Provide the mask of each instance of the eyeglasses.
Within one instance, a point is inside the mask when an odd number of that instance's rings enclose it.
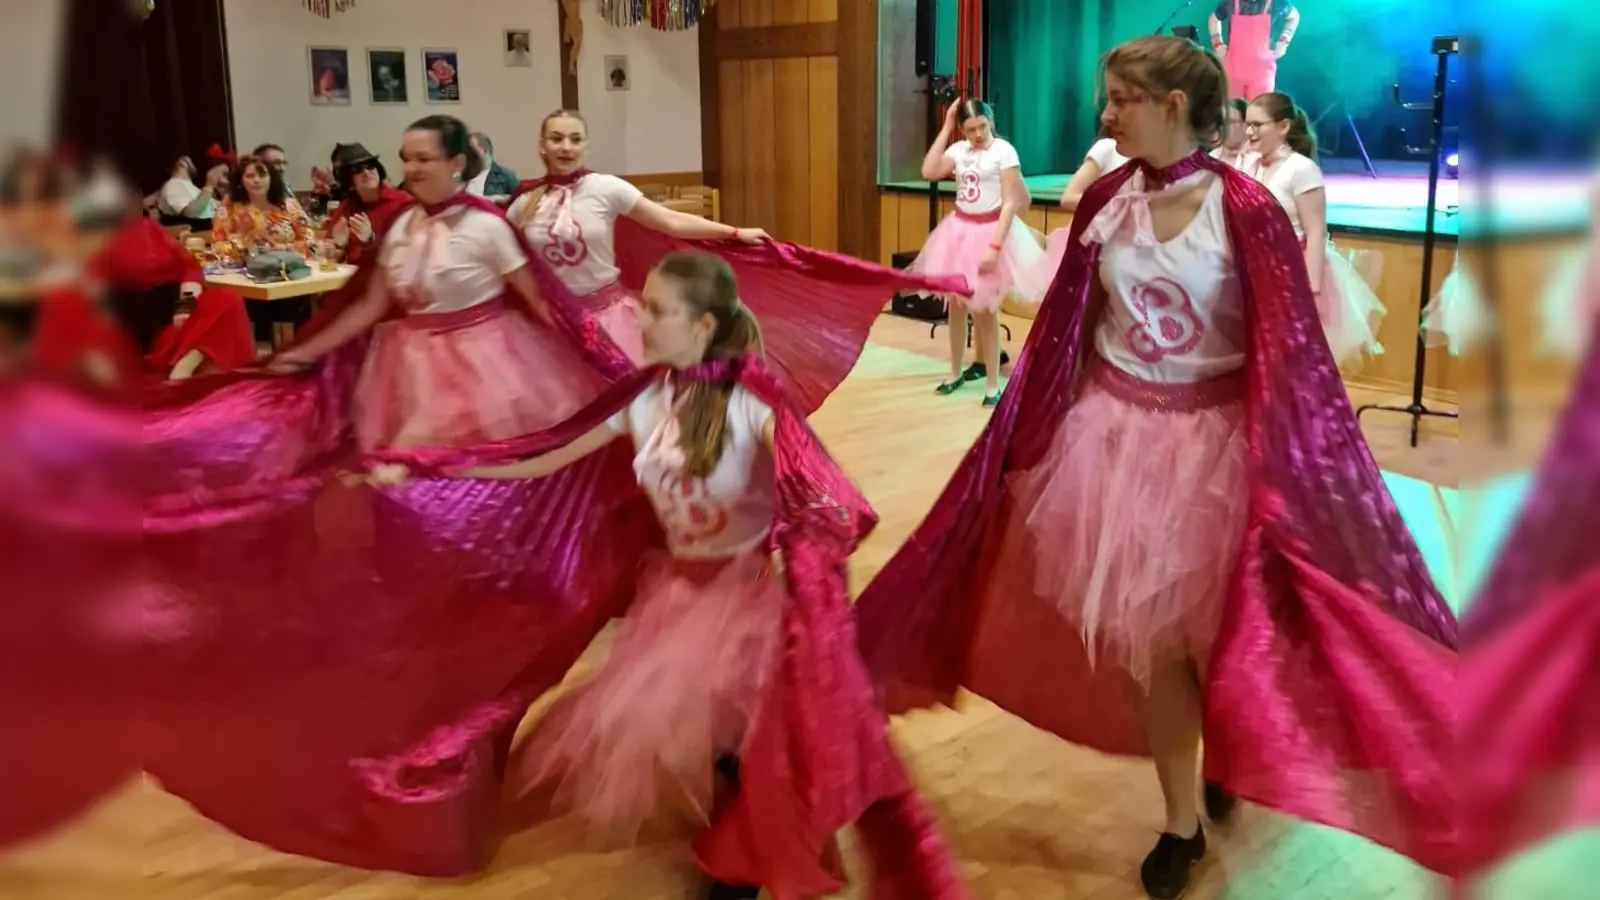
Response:
[[[1247,131],[1254,131],[1276,124],[1276,121],[1262,122],[1255,122],[1246,120],[1243,124]]]

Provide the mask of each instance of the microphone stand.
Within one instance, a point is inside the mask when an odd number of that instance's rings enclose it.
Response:
[[[1154,32],[1155,36],[1163,34],[1176,18],[1188,8],[1194,4],[1195,0],[1185,0],[1173,9],[1162,23]]]

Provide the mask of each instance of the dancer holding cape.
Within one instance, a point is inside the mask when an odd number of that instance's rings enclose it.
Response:
[[[1210,812],[1224,816],[1233,794],[1312,821],[1355,831],[1437,869],[1450,865],[1454,783],[1448,764],[1456,623],[1435,588],[1365,446],[1321,331],[1299,243],[1281,208],[1259,183],[1203,153],[1200,140],[1220,126],[1227,85],[1217,58],[1179,38],[1149,37],[1122,44],[1105,59],[1106,123],[1132,164],[1095,183],[1078,209],[1067,254],[1000,407],[924,522],[867,588],[856,607],[864,654],[893,712],[952,701],[963,686],[1069,740],[1109,753],[1153,756],[1167,804],[1166,826],[1140,872],[1151,897],[1177,897],[1206,846],[1196,810],[1202,730]]]
[[[734,227],[670,209],[647,198],[623,179],[584,168],[589,142],[586,123],[575,111],[557,110],[542,121],[540,152],[548,174],[520,184],[507,211],[542,258],[575,294],[598,327],[637,361],[641,357],[637,295],[651,269],[668,253],[690,249],[710,252],[730,263],[741,288],[741,301],[762,320],[768,365],[783,379],[792,399],[807,413],[816,410],[852,369],[883,306],[896,291],[922,291],[964,296],[972,291],[961,277],[926,276],[890,269],[844,255],[772,240],[761,229]]]
[[[645,283],[641,315],[645,357],[658,365],[625,382],[550,436],[464,453],[394,453],[388,457],[429,472],[452,472],[465,461],[480,463],[464,473],[473,477],[571,479],[573,468],[607,448],[630,444],[638,491],[649,498],[663,533],[634,549],[649,556],[637,596],[606,664],[556,702],[517,751],[511,771],[520,793],[581,817],[607,842],[626,843],[658,829],[697,831],[696,856],[713,878],[712,899],[754,898],[762,887],[779,900],[820,897],[844,886],[833,832],[857,824],[872,868],[872,897],[899,900],[963,898],[944,845],[888,742],[885,723],[856,650],[845,579],[846,559],[877,522],[864,497],[830,458],[772,375],[758,361],[762,334],[727,265],[709,254],[681,253],[665,257]],[[498,707],[464,719],[463,727],[492,728],[531,699],[511,691]],[[567,527],[585,532],[598,524],[580,510]],[[481,464],[531,453],[528,459],[501,465]]]

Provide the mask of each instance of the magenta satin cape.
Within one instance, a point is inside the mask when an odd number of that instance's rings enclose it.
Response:
[[[696,843],[696,855],[709,873],[725,882],[761,884],[776,900],[798,900],[834,893],[846,884],[832,844],[836,831],[857,824],[872,868],[871,896],[885,900],[964,897],[941,838],[889,743],[886,725],[858,653],[846,582],[847,558],[878,522],[864,496],[825,451],[774,374],[752,358],[714,362],[681,374],[680,378],[738,382],[775,410],[774,460],[777,495],[773,539],[782,557],[788,604],[784,611],[785,648],[741,755],[741,789]],[[635,570],[645,551],[663,547],[659,531],[631,544],[602,520],[607,511],[645,500],[633,480],[630,452],[590,460],[533,484],[534,489],[581,483],[627,484],[626,497],[565,509],[566,515],[545,521],[539,542],[562,534],[568,547],[591,539],[606,546]],[[543,435],[460,451],[387,451],[378,457],[407,464],[413,471],[437,473],[532,455],[566,444],[604,423],[664,373],[651,368],[618,385],[570,421]],[[371,769],[386,774],[374,788],[391,792],[400,781],[415,781],[427,769],[458,771],[461,751],[516,720],[546,685],[537,669],[533,678],[436,732],[423,746]]]
[[[762,327],[768,367],[781,378],[790,397],[808,414],[816,410],[849,373],[862,352],[873,324],[896,291],[965,295],[971,293],[963,276],[923,276],[883,267],[851,257],[786,242],[767,241],[751,244],[737,239],[684,241],[652,230],[622,215],[615,222],[614,246],[622,285],[637,295],[654,265],[671,252],[697,249],[723,258],[734,271],[742,302],[754,312]],[[591,172],[582,170],[563,177],[550,176],[522,182],[511,200],[545,186],[573,184]]]
[[[1597,328],[1570,402],[1537,473],[1522,514],[1463,620],[1463,653],[1460,782],[1463,786],[1463,872],[1475,873],[1563,829],[1600,825],[1600,707],[1594,692],[1600,681],[1600,558],[1595,537],[1600,528],[1600,332]]]
[[[1436,870],[1450,867],[1454,783],[1445,752],[1451,744],[1456,623],[1434,587],[1363,440],[1320,328],[1299,245],[1283,211],[1261,184],[1199,153],[1166,173],[1171,180],[1204,167],[1223,179],[1226,221],[1248,314],[1247,429],[1251,483],[1248,530],[1205,683],[1206,773],[1251,801],[1372,838]],[[1006,478],[1042,460],[1070,404],[1103,298],[1097,274],[1100,247],[1080,241],[1086,225],[1140,166],[1132,163],[1091,187],[1073,220],[1072,241],[999,408],[923,523],[865,591],[856,606],[864,655],[883,686],[891,712],[954,701],[958,687],[972,690],[1041,728],[1107,753],[1147,754],[1124,676],[1090,667],[1081,637],[1044,598],[986,598],[984,588],[1008,507]]]

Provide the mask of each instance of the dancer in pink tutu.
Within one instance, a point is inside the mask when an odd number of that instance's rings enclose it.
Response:
[[[1305,248],[1305,261],[1328,342],[1339,365],[1357,363],[1364,354],[1380,354],[1384,351],[1377,338],[1377,327],[1386,311],[1380,300],[1343,255],[1334,249],[1326,224],[1326,197],[1324,176],[1316,161],[1316,140],[1305,114],[1286,93],[1266,93],[1253,100],[1246,113],[1245,127],[1250,148],[1257,155],[1252,174],[1265,185],[1281,203]]]
[[[518,233],[497,211],[472,199],[464,189],[483,163],[470,149],[466,125],[450,116],[430,116],[415,123],[404,135],[402,149],[406,185],[419,204],[401,213],[385,236],[374,276],[363,295],[317,335],[274,359],[273,368],[284,372],[303,368],[369,329],[374,335],[356,388],[354,413],[357,438],[364,448],[477,444],[540,431],[562,421],[593,399],[604,385],[560,328],[550,307],[542,299]],[[404,315],[384,321],[394,307]]]
[[[973,288],[969,300],[946,295],[952,374],[936,388],[939,394],[950,395],[969,381],[986,380],[985,407],[998,404],[1000,357],[998,311],[1005,296],[1018,293],[1018,278],[1038,262],[1043,252],[1021,217],[1029,201],[1015,147],[995,133],[993,109],[983,101],[969,98],[950,106],[943,127],[924,157],[921,175],[930,182],[954,177],[957,183],[955,210],[931,233],[909,271],[932,275],[962,275]],[[969,314],[973,320],[978,360],[969,368],[963,369]],[[958,131],[963,140],[949,143]]]
[[[581,299],[612,340],[636,362],[642,359],[639,333],[637,299],[623,286],[615,249],[616,223],[625,217],[649,229],[683,240],[711,240],[731,238],[751,243],[770,239],[760,228],[737,228],[667,208],[643,196],[637,187],[615,176],[591,172],[583,167],[589,141],[585,121],[576,111],[558,110],[546,116],[541,125],[540,154],[548,171],[545,177],[521,183],[507,212],[557,274]]]
[[[1137,161],[1092,186],[1075,215],[1069,248],[1000,407],[925,521],[867,589],[856,607],[864,654],[883,685],[891,712],[952,701],[958,688],[971,689],[1037,726],[1107,753],[1152,756],[1167,805],[1162,835],[1142,865],[1141,879],[1152,898],[1177,898],[1207,847],[1197,808],[1204,734],[1208,813],[1219,819],[1238,795],[1303,818],[1360,832],[1434,867],[1449,865],[1453,783],[1446,764],[1456,623],[1440,597],[1373,463],[1319,328],[1296,232],[1268,190],[1200,149],[1220,125],[1227,83],[1218,59],[1181,38],[1146,37],[1119,46],[1104,63],[1108,102],[1103,118],[1123,153]]]
[[[516,754],[511,775],[525,794],[551,796],[558,811],[578,814],[608,843],[629,843],[645,832],[699,831],[698,856],[717,882],[711,898],[755,898],[762,884],[777,899],[819,896],[843,886],[831,842],[834,829],[860,823],[874,867],[873,896],[901,900],[963,897],[937,832],[888,746],[884,726],[852,643],[842,560],[874,523],[873,513],[758,363],[762,333],[725,263],[710,254],[682,253],[665,257],[644,285],[641,320],[648,371],[599,405],[616,412],[563,447],[525,461],[468,470],[473,477],[522,479],[546,477],[621,439],[634,445],[633,470],[665,533],[665,550],[653,552],[643,571],[637,597],[604,667],[555,703]],[[799,714],[800,709],[827,710],[823,720]],[[825,546],[812,543],[819,528],[828,533]],[[780,551],[785,569],[774,570],[773,549]]]

